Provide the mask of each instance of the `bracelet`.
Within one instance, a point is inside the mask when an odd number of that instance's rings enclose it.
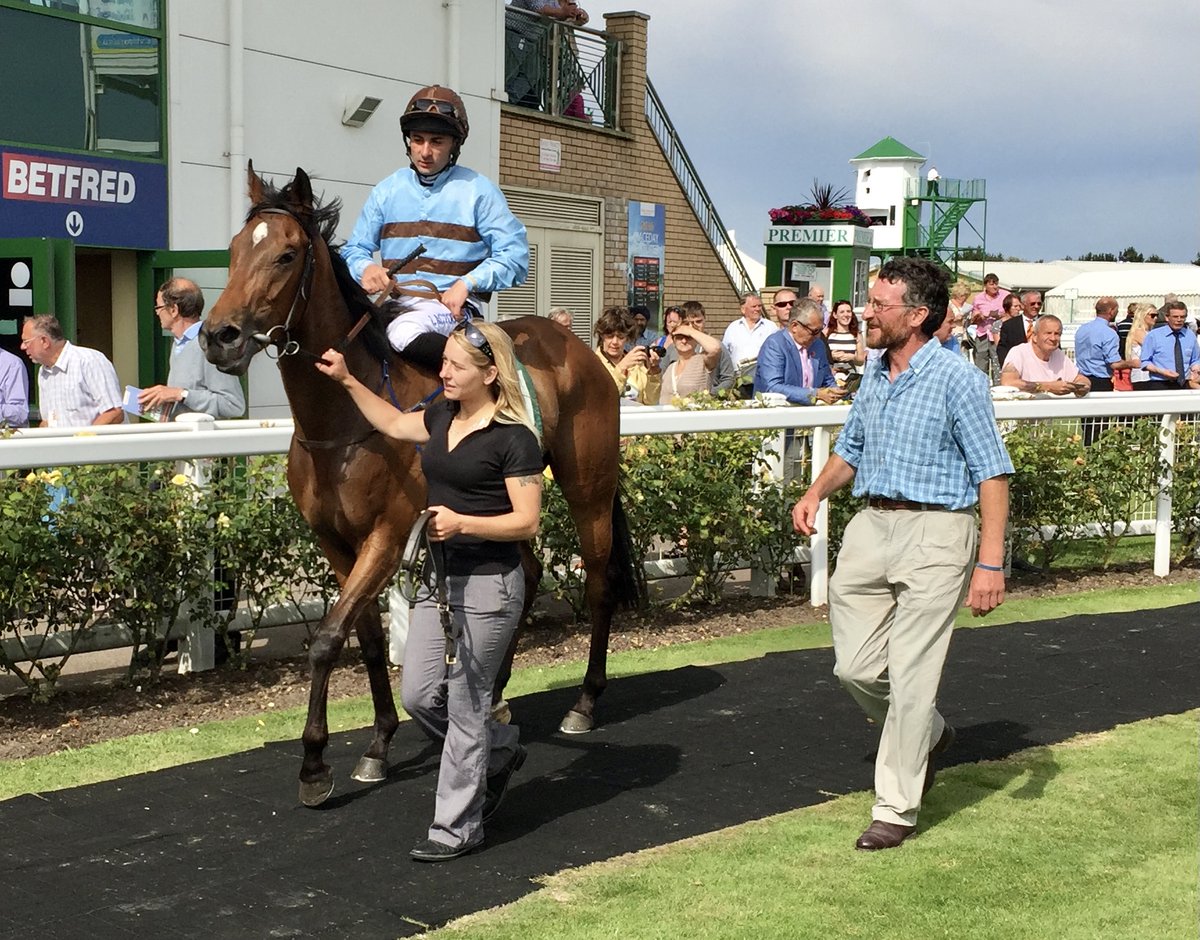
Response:
[[[980,562],[976,562],[975,567],[986,571],[997,572],[1004,572],[1004,566],[996,566],[987,564]]]

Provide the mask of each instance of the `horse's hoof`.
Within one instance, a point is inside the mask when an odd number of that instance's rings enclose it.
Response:
[[[581,734],[586,733],[592,730],[594,726],[594,722],[591,717],[575,710],[570,710],[567,714],[560,725],[560,731],[569,734]]]
[[[299,792],[300,802],[305,806],[311,808],[321,805],[331,794],[334,788],[334,781],[332,771],[328,769],[322,776],[312,781],[301,781]]]
[[[503,699],[493,705],[491,714],[492,720],[500,724],[508,725],[511,721],[511,710],[507,701]]]
[[[363,755],[359,760],[351,776],[353,780],[363,783],[378,783],[384,781],[387,775],[387,764],[384,760]]]

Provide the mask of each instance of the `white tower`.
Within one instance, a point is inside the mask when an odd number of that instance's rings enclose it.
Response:
[[[908,245],[915,245],[917,236],[915,229],[905,238],[905,220],[911,216],[905,212],[907,194],[919,192],[920,169],[926,158],[889,136],[849,161],[856,171],[855,204],[874,221],[871,230],[874,249],[900,249]]]

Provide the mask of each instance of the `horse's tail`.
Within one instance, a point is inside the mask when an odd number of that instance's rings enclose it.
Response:
[[[647,594],[644,569],[639,559],[635,558],[632,539],[626,515],[623,509],[620,490],[613,497],[612,520],[612,541],[607,570],[607,583],[613,599],[618,606],[628,609],[641,609],[645,605]]]

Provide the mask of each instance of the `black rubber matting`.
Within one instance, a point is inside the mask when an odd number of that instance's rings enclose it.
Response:
[[[454,862],[431,866],[412,863],[406,851],[424,835],[432,810],[438,756],[409,721],[403,724],[391,748],[395,764],[386,783],[368,788],[348,778],[369,737],[366,730],[333,736],[329,750],[339,787],[324,808],[306,811],[296,803],[299,741],[88,787],[17,798],[0,804],[0,869],[4,874],[6,915],[0,938],[167,937],[399,937],[529,893],[540,875],[823,801],[828,794],[871,789],[875,734],[833,676],[831,650],[812,650],[711,667],[695,667],[613,681],[601,702],[601,727],[587,736],[564,736],[554,729],[576,694],[573,688],[532,695],[512,702],[531,754],[489,830],[486,849]],[[1200,707],[1200,603],[1166,609],[959,631],[953,641],[939,702],[960,735],[946,762],[971,763],[1130,721]]]

